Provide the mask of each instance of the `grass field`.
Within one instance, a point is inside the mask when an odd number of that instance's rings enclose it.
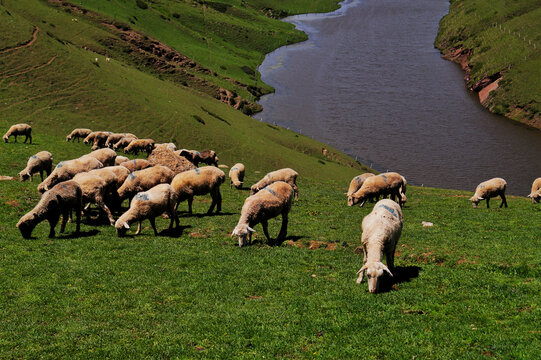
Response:
[[[471,67],[471,75],[467,86],[472,87],[481,80],[502,72],[503,78],[497,90],[491,93],[487,107],[492,111],[540,128],[541,96],[541,74],[541,10],[541,2],[528,0],[512,1],[501,0],[495,1],[478,0],[472,1],[451,0],[450,12],[441,20],[439,33],[435,43],[438,48],[444,52],[455,48],[472,49],[472,54],[468,62]]]

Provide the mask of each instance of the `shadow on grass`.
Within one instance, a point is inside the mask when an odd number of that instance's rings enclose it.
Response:
[[[208,217],[223,216],[227,216],[236,214],[234,213],[224,213],[226,212],[214,213],[214,212],[210,214],[206,213],[202,213],[196,214],[197,213],[192,213],[192,215],[189,215],[188,212],[184,212],[180,213],[179,211],[179,218],[195,217],[198,218]]]
[[[379,293],[385,293],[391,291],[395,285],[406,282],[410,282],[414,278],[418,278],[421,268],[417,266],[405,266],[407,267],[396,266],[393,272],[393,278],[387,275],[383,278],[379,288]]]
[[[175,238],[177,238],[181,237],[186,229],[193,228],[191,227],[193,226],[189,225],[184,226],[180,225],[181,226],[175,227],[170,232],[168,228],[158,232],[159,237],[160,236],[167,236]]]
[[[100,233],[100,231],[96,229],[92,229],[94,230],[86,231],[80,231],[78,235],[74,232],[67,234],[63,234],[59,236],[56,236],[57,239],[72,239],[89,237],[94,236]]]

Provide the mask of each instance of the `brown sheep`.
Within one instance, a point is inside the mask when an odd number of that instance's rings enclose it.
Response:
[[[103,167],[103,164],[95,158],[91,156],[86,155],[77,159],[69,160],[60,162],[46,179],[42,183],[38,185],[38,192],[41,194],[50,189],[59,182],[69,180],[79,173],[84,172]]]
[[[66,141],[68,142],[77,139],[78,143],[82,137],[83,141],[91,132],[92,134],[92,130],[84,128],[75,128],[70,134],[66,136]]]
[[[148,160],[142,159],[132,159],[134,160],[129,160],[120,164],[120,165],[125,167],[132,172],[145,169],[153,166]]]
[[[378,176],[369,177],[365,180],[360,189],[348,198],[348,206],[352,206],[360,202],[362,207],[366,201],[371,198],[377,198],[380,196],[390,195],[393,200],[397,198],[399,202],[400,206],[402,206],[402,201],[406,199],[401,192],[404,185],[404,178],[399,174],[395,172],[390,172],[377,175]]]
[[[53,159],[51,153],[47,151],[41,151],[34,155],[33,155],[28,159],[26,167],[19,173],[20,179],[23,182],[29,178],[30,178],[30,182],[34,180],[32,175],[39,172],[42,181],[44,180],[43,175],[44,170],[48,176],[52,173],[52,163]]]
[[[118,190],[119,197],[121,201],[128,198],[130,199],[138,192],[146,191],[159,184],[171,182],[174,176],[173,171],[164,166],[158,165],[130,173],[122,185]]]

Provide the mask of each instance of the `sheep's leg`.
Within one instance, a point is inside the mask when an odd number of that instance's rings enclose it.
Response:
[[[115,222],[115,221],[111,213],[111,212],[104,202],[101,196],[100,197],[96,197],[96,202],[99,207],[107,214],[110,224],[110,225],[114,226]]]
[[[486,199],[487,208],[489,208],[489,202],[490,198],[488,196]]]
[[[294,183],[291,185],[294,191],[294,195],[295,199],[298,199],[298,188],[296,184]]]
[[[217,199],[215,191],[211,192],[211,196],[212,200],[211,205],[207,212],[207,214],[211,214],[215,207],[217,203]]]
[[[142,227],[142,221],[138,221],[138,225],[135,235],[139,235],[141,231]]]
[[[263,229],[263,231],[267,239],[269,244],[272,244],[273,242],[269,235],[268,230],[268,221],[266,220],[262,220],[261,222]]]
[[[501,194],[502,202],[500,206],[500,209],[504,204],[506,209],[508,207],[506,199],[505,194]]]
[[[70,210],[65,210],[63,211],[62,212],[62,219],[60,229],[60,234],[64,233],[65,228],[69,217]]]
[[[40,175],[42,183],[44,179],[43,174],[43,170],[40,170]],[[32,175],[31,177],[31,181],[34,181],[32,179]]]
[[[288,219],[288,214],[287,212],[283,212],[282,215],[282,223],[281,227],[277,240],[279,242],[283,241],[285,238],[287,233]]]
[[[192,208],[193,196],[192,196],[187,199],[188,205],[188,211],[189,215],[192,215]]]
[[[50,217],[48,219],[50,226],[50,232],[48,236],[50,238],[56,237],[55,236],[55,226],[57,225],[59,218],[60,213],[55,213],[57,214],[54,214]]]
[[[82,203],[80,199],[79,200],[76,207],[76,234],[78,235],[80,232],[81,214]],[[70,219],[71,217],[71,210],[70,212]]]
[[[155,221],[154,217],[150,217],[149,220],[153,229],[155,237],[156,236],[158,236],[158,233],[156,228]]]
[[[219,187],[218,187],[216,192],[217,192],[216,202],[217,208],[216,213],[220,213],[221,212],[222,202],[222,198]]]

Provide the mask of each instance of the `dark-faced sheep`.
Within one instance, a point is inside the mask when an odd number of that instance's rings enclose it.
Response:
[[[12,125],[7,132],[3,135],[3,139],[5,143],[7,143],[10,136],[14,136],[15,138],[15,142],[17,142],[17,136],[25,136],[24,144],[25,142],[26,144],[27,140],[30,140],[29,143],[32,144],[32,138],[31,134],[32,130],[31,126],[27,124],[15,124],[17,125]]]
[[[200,152],[195,150],[190,150],[182,149],[174,152],[178,155],[184,157],[194,164],[197,168],[201,162],[208,165],[218,166],[219,159],[216,154],[213,150],[205,150]]]

